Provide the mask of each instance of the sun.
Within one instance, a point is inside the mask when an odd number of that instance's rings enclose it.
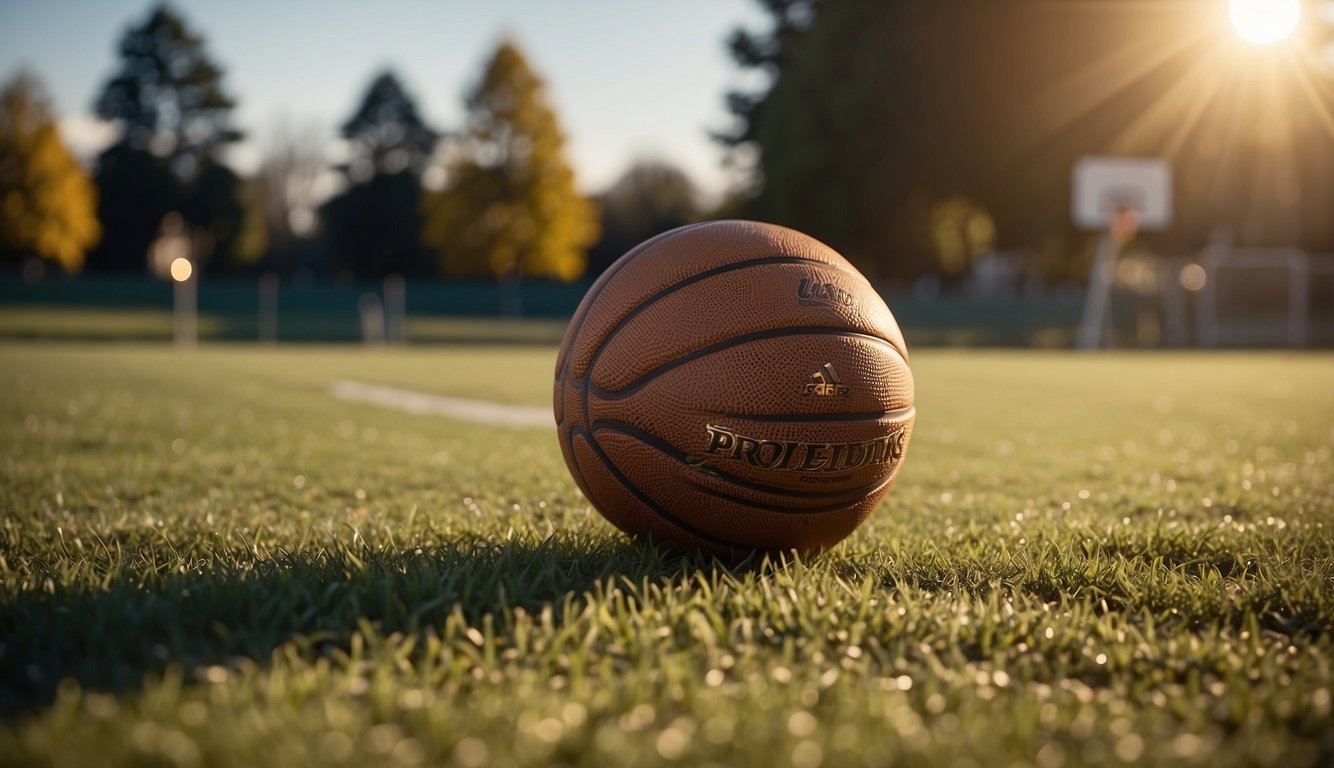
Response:
[[[1265,45],[1277,42],[1286,38],[1295,31],[1301,16],[1301,0],[1229,0],[1229,15],[1234,28],[1241,37],[1254,44]]]

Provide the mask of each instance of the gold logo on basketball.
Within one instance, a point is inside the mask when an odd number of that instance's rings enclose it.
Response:
[[[854,301],[852,294],[848,291],[835,284],[808,277],[801,280],[797,289],[797,295],[800,304],[804,306],[823,305],[849,307],[853,305]]]
[[[689,457],[686,462],[694,469],[709,472],[709,459],[715,457],[742,462],[758,468],[803,473],[831,473],[846,472],[873,465],[892,465],[901,459],[906,448],[907,432],[904,426],[896,425],[885,435],[867,441],[826,443],[773,440],[745,435],[725,426],[706,424],[707,442],[703,454]]]
[[[811,375],[811,381],[802,388],[802,395],[808,397],[848,397],[850,393],[850,387],[844,385],[831,363],[826,363],[822,368]]]

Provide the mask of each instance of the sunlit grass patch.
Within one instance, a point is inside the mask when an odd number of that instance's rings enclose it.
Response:
[[[726,564],[628,542],[585,505],[567,474],[551,429],[496,429],[343,402],[328,396],[330,382],[344,377],[429,392],[541,405],[550,396],[551,347],[406,349],[92,347],[0,346],[0,509],[0,752],[19,764],[515,764],[926,765],[1034,763],[1315,764],[1329,760],[1334,611],[1333,366],[1328,356],[915,353],[920,417],[900,483],[866,526],[833,551],[803,561]]]

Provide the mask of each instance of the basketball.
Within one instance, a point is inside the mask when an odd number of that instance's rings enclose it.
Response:
[[[563,457],[582,492],[607,520],[632,536],[732,557],[752,551],[817,551],[841,541],[866,519],[891,487],[904,460],[914,420],[914,387],[903,336],[890,310],[863,275],[830,247],[793,229],[750,221],[714,221],[678,228],[644,242],[617,260],[588,291],[565,332],[555,370],[554,411]]]

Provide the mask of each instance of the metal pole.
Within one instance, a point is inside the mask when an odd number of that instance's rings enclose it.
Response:
[[[1110,321],[1110,291],[1119,243],[1110,231],[1101,236],[1095,254],[1076,347],[1083,350],[1094,350],[1101,346],[1106,328]]]

